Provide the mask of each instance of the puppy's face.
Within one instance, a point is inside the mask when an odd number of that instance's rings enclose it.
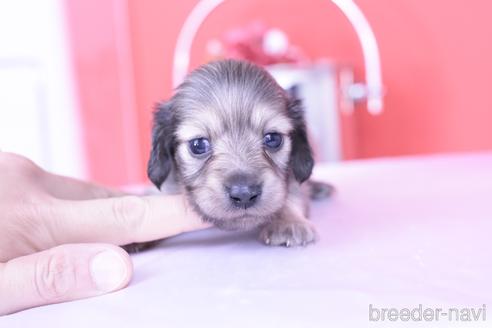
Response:
[[[311,172],[312,159],[301,112],[297,102],[290,100],[287,95],[264,70],[249,63],[234,61],[221,61],[206,65],[191,73],[170,101],[160,106],[155,115],[152,152],[149,164],[149,177],[159,187],[173,167],[191,202],[204,219],[224,229],[248,229],[263,224],[279,211],[285,202],[290,178],[294,177],[299,181],[305,180]]]
[[[175,158],[180,176],[193,203],[201,214],[207,219],[224,228],[246,228],[260,224],[283,206],[286,195],[286,186],[291,142],[289,136],[293,126],[285,113],[285,105],[273,103],[260,102],[249,104],[247,108],[233,102],[224,101],[219,104],[209,104],[204,107],[188,110],[185,117],[176,128],[177,144]]]

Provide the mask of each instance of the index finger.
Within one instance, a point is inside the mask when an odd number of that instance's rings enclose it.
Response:
[[[79,180],[69,177],[53,174],[46,171],[42,178],[41,183],[43,188],[54,197],[67,200],[83,200],[121,196],[125,195],[124,192],[114,189],[101,186],[94,183]]]
[[[209,223],[204,223],[201,219],[187,204],[183,195],[159,195],[142,197],[136,196],[128,196],[112,198],[77,201],[70,201],[58,200],[53,204],[48,218],[49,228],[56,244],[87,242],[103,242],[121,245],[137,242],[151,241],[175,235],[188,231],[201,229],[209,227]]]

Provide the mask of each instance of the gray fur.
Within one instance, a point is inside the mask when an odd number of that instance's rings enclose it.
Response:
[[[316,232],[306,219],[307,203],[302,195],[300,185],[311,173],[313,161],[307,137],[302,109],[299,101],[290,97],[265,70],[247,62],[230,60],[224,60],[207,64],[190,73],[169,101],[159,105],[155,113],[152,150],[148,171],[149,177],[159,189],[170,173],[187,197],[189,202],[204,219],[223,229],[240,230],[262,227],[260,237],[264,243],[275,245],[302,245],[315,240]],[[237,173],[257,176],[262,185],[263,191],[257,203],[250,208],[245,209],[233,207],[223,185],[227,178]],[[210,139],[212,150],[209,156],[201,157],[191,154],[188,144],[190,140],[198,137]],[[277,152],[266,149],[263,144],[264,134],[274,132],[283,135],[283,144]]]

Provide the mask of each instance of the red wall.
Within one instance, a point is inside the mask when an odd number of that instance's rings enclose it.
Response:
[[[358,116],[360,132],[360,157],[366,157],[420,153],[485,149],[492,148],[492,133],[489,126],[492,121],[492,89],[489,80],[492,75],[492,1],[425,1],[357,0],[373,27],[380,46],[384,81],[387,89],[385,114],[377,117],[368,116],[363,110]],[[286,30],[294,43],[302,45],[306,52],[314,57],[332,57],[355,66],[360,78],[363,71],[361,51],[353,31],[336,6],[325,0],[292,1],[276,0],[230,0],[217,10],[206,22],[199,34],[194,49],[193,61],[195,65],[204,59],[204,44],[208,38],[220,35],[225,28],[244,25],[255,17]],[[156,0],[130,2],[130,8],[136,79],[139,108],[144,111],[157,99],[170,96],[172,54],[179,27],[196,1],[188,0],[173,3]],[[143,129],[149,118],[148,111],[142,113]]]
[[[149,140],[140,141],[139,114],[136,104],[136,90],[133,83],[134,79],[128,8],[126,1],[114,0],[66,0],[67,23],[72,51],[72,61],[81,111],[82,129],[86,150],[89,175],[94,180],[105,184],[116,185],[134,183],[145,181],[143,161],[141,154],[141,144]]]
[[[362,108],[354,115],[359,137],[357,157],[391,156],[426,153],[492,149],[492,133],[489,126],[492,121],[492,103],[490,78],[492,74],[492,2],[486,0],[454,1],[436,0],[432,1],[356,0],[372,25],[380,47],[384,81],[387,91],[384,114],[376,117],[368,115]],[[300,44],[311,57],[329,57],[354,66],[358,77],[363,77],[361,50],[352,28],[336,7],[327,0],[227,0],[205,23],[200,31],[193,50],[193,67],[206,60],[204,43],[211,37],[220,36],[225,29],[244,25],[255,19],[261,19],[269,25],[284,29],[295,44]],[[139,148],[139,156],[142,167],[147,160],[150,142],[149,134],[152,104],[171,95],[171,67],[173,50],[179,29],[196,0],[165,1],[159,0],[128,1],[128,28],[131,45],[133,89],[138,112]],[[114,159],[89,149],[97,164],[94,173],[98,180],[107,180],[100,172],[112,163],[121,160],[121,154],[114,152]],[[90,18],[93,12],[72,11],[72,16],[78,16],[80,28],[95,24]],[[87,116],[86,123],[90,126],[95,125],[96,115]],[[101,38],[102,33],[91,30],[92,37]],[[86,70],[102,64],[96,61]],[[77,51],[78,40],[74,39],[74,51]],[[122,182],[120,175],[111,182]],[[81,98],[85,88],[81,83]],[[89,107],[84,106],[84,111],[92,111]],[[146,179],[142,171],[139,179]],[[107,139],[99,143],[110,143]],[[85,2],[78,0],[69,3]]]

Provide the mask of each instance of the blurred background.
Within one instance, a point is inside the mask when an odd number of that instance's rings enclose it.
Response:
[[[199,27],[190,52],[190,69],[217,58],[243,58],[265,66],[282,85],[296,93],[305,101],[310,132],[318,161],[328,162],[379,157],[458,152],[472,152],[492,149],[492,2],[486,0],[464,1],[426,0],[406,1],[384,0],[353,0],[368,22],[376,40],[383,87],[380,91],[365,88],[366,66],[360,36],[340,8],[331,0],[227,0],[211,12]],[[154,103],[172,96],[174,52],[181,28],[199,1],[141,0],[0,0],[0,149],[24,154],[49,170],[110,185],[146,183],[146,167],[150,146],[151,119]],[[366,96],[372,92],[382,96],[383,111],[376,115],[368,112]]]

